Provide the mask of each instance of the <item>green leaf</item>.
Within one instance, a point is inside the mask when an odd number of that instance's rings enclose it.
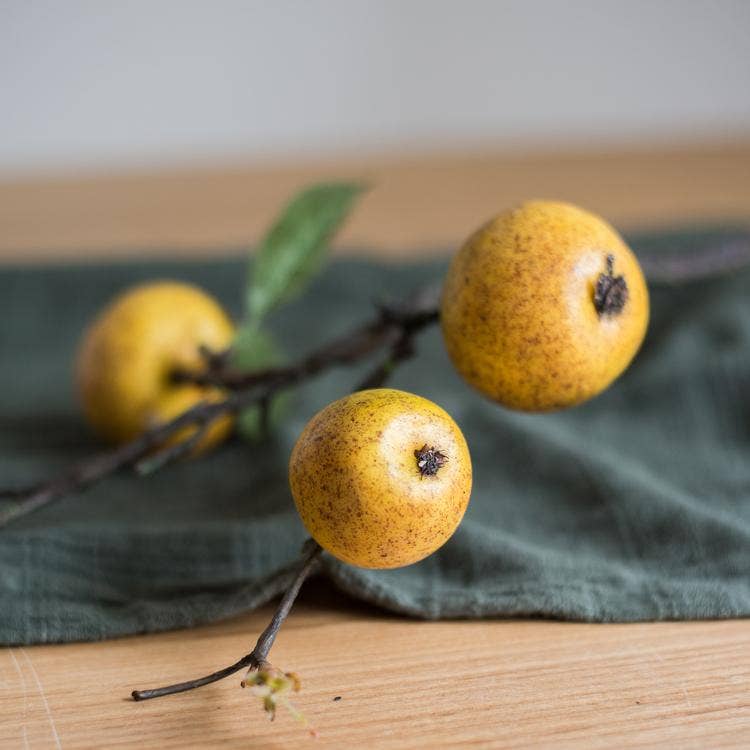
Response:
[[[233,368],[245,371],[261,369],[278,365],[283,361],[281,349],[270,333],[246,322],[237,327],[230,349],[230,362]]]
[[[283,362],[283,355],[279,346],[269,333],[246,322],[237,329],[231,350],[230,361],[234,368],[245,370],[254,370],[277,366]],[[286,392],[275,396],[268,405],[267,419],[263,418],[262,408],[258,405],[251,406],[238,414],[236,422],[236,430],[242,438],[251,442],[257,442],[265,438],[268,432],[280,423],[284,415],[288,399]]]
[[[360,183],[320,183],[304,190],[292,199],[263,240],[252,265],[246,296],[246,320],[256,328],[268,312],[300,291],[314,276],[321,266],[331,240],[350,212],[356,199],[365,188]]]

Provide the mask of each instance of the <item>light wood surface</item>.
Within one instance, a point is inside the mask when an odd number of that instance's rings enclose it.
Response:
[[[237,676],[191,693],[136,704],[127,699],[130,689],[197,676],[230,663],[247,651],[270,614],[266,610],[210,627],[92,644],[8,649],[0,653],[0,746],[43,748],[174,748],[223,746],[242,748],[435,748],[442,747],[669,748],[748,747],[750,743],[750,628],[745,621],[619,625],[593,625],[535,621],[424,623],[377,613],[313,588],[324,607],[307,597],[285,626],[271,655],[276,665],[297,670],[304,684],[294,703],[319,734],[316,741],[288,713],[280,712],[272,724],[264,718],[257,698],[239,687]]]
[[[33,260],[102,255],[165,254],[205,254],[252,245],[290,194],[300,186],[321,179],[354,179],[367,181],[372,187],[338,241],[338,248],[372,251],[395,259],[409,254],[442,252],[455,246],[480,223],[501,210],[523,199],[538,197],[570,200],[602,213],[619,226],[663,226],[679,221],[739,220],[750,224],[750,140],[729,145],[666,150],[642,149],[599,154],[582,153],[438,155],[433,157],[368,159],[285,167],[243,167],[200,169],[107,177],[76,177],[0,182],[0,258]]]
[[[471,746],[585,748],[626,747],[750,747],[750,621],[597,625],[536,621],[417,622],[369,609],[313,582],[271,652],[274,664],[301,674],[304,687],[296,702],[320,734],[315,741],[287,714],[268,724],[254,698],[233,679],[191,693],[139,704],[127,700],[130,690],[196,676],[231,662],[248,651],[269,616],[269,608],[209,627],[88,644],[15,648],[0,650],[0,748],[72,748],[301,747],[426,748]],[[0,259],[7,261],[76,258],[93,254],[121,256],[151,248],[162,254],[212,253],[253,240],[286,195],[296,186],[319,177],[365,174],[377,184],[339,245],[357,245],[393,258],[449,247],[495,210],[524,197],[540,195],[566,198],[600,210],[620,225],[661,225],[676,221],[730,220],[750,224],[750,142],[733,146],[599,155],[475,156],[275,169],[202,170],[188,173],[6,183],[0,186]]]

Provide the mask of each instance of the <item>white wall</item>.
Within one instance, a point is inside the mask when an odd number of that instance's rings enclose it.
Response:
[[[251,159],[356,149],[381,150],[396,147],[464,146],[479,142],[606,142],[645,138],[725,137],[750,132],[750,0],[547,0],[492,2],[485,0],[281,0],[256,1],[96,0],[0,0],[0,173],[47,168],[93,168],[236,158]]]

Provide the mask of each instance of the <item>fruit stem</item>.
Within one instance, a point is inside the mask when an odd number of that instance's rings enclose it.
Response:
[[[260,635],[253,650],[231,665],[208,675],[195,679],[162,687],[142,690],[134,690],[131,694],[134,701],[141,701],[192,690],[223,679],[245,668],[256,670],[266,664],[269,652],[281,627],[288,616],[304,582],[317,567],[322,549],[314,540],[308,539],[304,544],[300,558],[295,565],[296,573],[289,587],[284,594],[269,624]]]

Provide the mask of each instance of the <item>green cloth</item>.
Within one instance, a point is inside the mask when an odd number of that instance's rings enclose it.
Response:
[[[470,507],[460,529],[445,547],[422,563],[397,571],[366,571],[325,558],[324,573],[347,592],[388,609],[421,617],[539,616],[592,621],[734,617],[750,612],[750,271],[741,271],[698,281],[652,285],[652,320],[646,343],[634,366],[605,394],[576,409],[549,415],[521,415],[488,403],[462,383],[449,364],[436,329],[418,340],[418,356],[398,369],[391,384],[426,396],[445,407],[463,428],[473,455],[475,484]],[[364,369],[339,368],[297,390],[290,415],[272,441],[257,447],[235,441],[207,458],[175,465],[145,479],[122,474],[0,530],[0,643],[15,644],[95,639],[204,623],[258,606],[283,589],[305,534],[291,502],[286,480],[287,458],[296,436],[312,413],[351,390]],[[238,257],[230,260],[1,269],[2,323],[0,335],[0,485],[24,485],[98,449],[81,420],[72,390],[71,365],[78,336],[93,314],[117,292],[145,278],[172,277],[199,283],[238,314],[245,263]],[[270,324],[290,352],[301,353],[371,316],[373,299],[402,297],[444,272],[444,262],[401,266],[344,260],[333,264],[306,295],[275,315]],[[688,246],[698,238],[634,237],[636,248],[654,255],[661,246]]]

